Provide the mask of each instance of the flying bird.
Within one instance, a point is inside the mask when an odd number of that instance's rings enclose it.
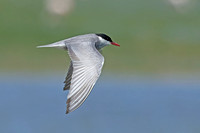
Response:
[[[67,107],[66,114],[75,110],[84,102],[90,93],[101,73],[101,70],[103,66],[104,62],[104,58],[100,52],[100,50],[104,47],[108,45],[111,45],[120,46],[120,45],[112,41],[112,40],[108,35],[104,34],[84,34],[86,35],[81,35],[73,37],[60,41],[47,45],[39,46],[36,48],[49,47],[53,47],[62,49],[67,50],[71,61],[66,78],[64,82],[65,83],[64,90],[69,90],[69,92],[67,96]]]

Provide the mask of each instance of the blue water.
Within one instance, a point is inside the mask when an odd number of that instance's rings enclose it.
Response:
[[[22,76],[16,75],[13,76],[9,75],[0,76],[0,133],[60,133],[64,133],[68,132],[75,133],[128,133],[200,133],[200,83],[198,78],[178,78],[170,79],[172,78],[132,77],[115,78],[117,76],[102,76],[98,81],[85,103],[75,111],[67,115],[65,114],[66,106],[66,98],[67,92],[62,91],[64,76],[56,75],[50,75],[36,76],[26,75]]]

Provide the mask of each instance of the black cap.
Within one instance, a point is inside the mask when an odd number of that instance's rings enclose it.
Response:
[[[101,33],[97,34],[96,35],[101,37],[106,40],[110,42],[112,42],[112,40],[108,35]]]

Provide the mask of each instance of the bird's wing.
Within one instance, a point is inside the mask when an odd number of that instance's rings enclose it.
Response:
[[[68,72],[64,82],[65,84],[65,85],[63,89],[64,90],[69,90],[70,88],[72,78],[73,70],[73,65],[71,60],[70,66],[68,70]]]
[[[71,59],[71,63],[68,72],[65,82],[66,83],[64,89],[65,90],[69,90],[69,92],[67,98],[67,109],[66,113],[72,112],[73,111],[79,107],[85,100],[88,96],[96,82],[100,75],[102,67],[104,62],[104,58],[95,47],[94,45],[85,44],[82,45],[78,45],[78,48],[76,45],[70,46],[68,46],[68,52]]]

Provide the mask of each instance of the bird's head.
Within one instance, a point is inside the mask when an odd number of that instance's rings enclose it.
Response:
[[[104,45],[104,46],[109,45],[111,45],[120,46],[120,45],[112,41],[112,40],[108,35],[100,33],[101,34],[95,34],[98,36],[100,43]]]

